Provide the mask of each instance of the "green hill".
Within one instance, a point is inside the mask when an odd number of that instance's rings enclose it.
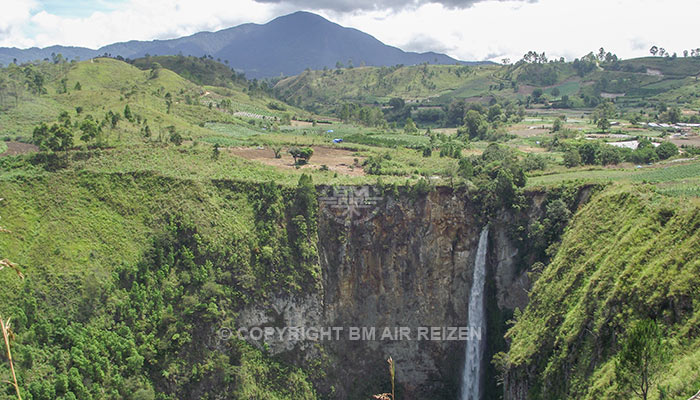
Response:
[[[572,103],[568,107],[592,107],[608,93],[625,96],[617,99],[624,107],[646,107],[660,102],[692,108],[700,107],[700,100],[695,96],[700,72],[700,58],[676,58],[649,57],[637,59],[601,63],[587,59],[566,63],[558,61],[543,63],[527,63],[522,61],[508,66],[440,66],[432,65],[384,67],[368,67],[305,72],[297,76],[281,80],[275,87],[276,94],[289,102],[312,110],[327,111],[344,102],[355,102],[365,104],[387,104],[390,98],[397,97],[413,103],[446,106],[456,99],[485,102],[492,98],[525,102],[535,89],[542,89],[549,102],[554,103],[567,96]]]
[[[685,399],[700,388],[700,337],[698,333],[699,312],[697,303],[700,272],[698,253],[700,242],[700,206],[697,201],[675,200],[652,193],[644,188],[625,187],[609,191],[594,199],[576,215],[564,236],[552,263],[542,270],[532,290],[529,304],[507,335],[511,344],[506,360],[507,391],[525,387],[528,399],[570,398],[583,399],[608,399],[631,396],[616,383],[614,371],[621,340],[637,321],[652,318],[660,324],[670,356],[652,389],[652,398]],[[659,397],[660,388],[664,390],[667,397]]]
[[[231,88],[235,87],[240,88],[247,87],[247,82],[243,74],[237,73],[226,65],[218,61],[204,57],[182,56],[151,56],[128,61],[128,62],[142,70],[150,70],[155,62],[163,67],[176,73],[184,78],[189,80],[199,85],[227,87]]]
[[[248,125],[249,118],[234,115],[241,112],[281,119],[291,113],[305,114],[299,110],[278,105],[272,109],[269,104],[278,103],[262,91],[249,91],[244,83],[232,84],[228,87],[200,85],[162,66],[143,70],[116,59],[99,58],[90,61],[54,64],[47,63],[20,66],[12,65],[0,70],[0,107],[3,111],[0,115],[0,136],[29,138],[34,128],[41,122],[53,123],[64,110],[76,122],[90,115],[99,122],[110,112],[117,113],[122,117],[117,125],[105,130],[110,145],[143,142],[143,130],[148,126],[151,133],[151,139],[164,137],[173,129],[187,138],[211,136],[214,132],[203,128],[204,124],[215,122]],[[213,75],[200,77],[200,82],[219,84],[221,64]],[[184,66],[180,70],[185,76],[198,76],[198,69],[191,70]],[[133,115],[132,121],[124,117],[124,109],[128,105]],[[205,62],[206,66],[217,65],[213,62]]]
[[[231,181],[215,183],[169,178],[149,173],[116,173],[68,172],[0,181],[2,225],[11,231],[0,238],[0,253],[21,265],[27,280],[21,281],[8,270],[0,274],[2,317],[11,316],[15,335],[13,353],[25,399],[124,399],[211,398],[222,392],[237,398],[314,398],[305,373],[264,356],[262,352],[238,340],[215,342],[219,328],[233,325],[236,311],[249,302],[262,301],[274,288],[313,285],[316,267],[294,254],[310,245],[301,237],[288,243],[286,230],[294,217],[308,212],[294,206],[297,192],[272,185],[260,188]],[[265,258],[257,249],[272,245],[277,252],[274,260]],[[0,367],[3,376],[10,374],[4,361]],[[269,262],[282,267],[270,269]]]

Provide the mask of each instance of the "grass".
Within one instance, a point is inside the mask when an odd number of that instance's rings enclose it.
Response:
[[[201,391],[224,390],[238,398],[313,398],[313,391],[306,375],[298,368],[285,365],[242,341],[234,340],[224,346],[231,352],[212,351],[201,341],[191,341],[190,350],[182,350],[189,336],[211,341],[207,334],[217,328],[210,318],[195,316],[212,301],[232,314],[240,307],[244,294],[229,283],[223,289],[215,282],[214,273],[209,271],[209,282],[166,306],[163,299],[174,279],[183,278],[174,285],[182,290],[190,285],[189,276],[217,261],[217,268],[230,269],[227,257],[210,259],[179,271],[178,278],[161,274],[155,281],[143,282],[149,269],[165,270],[162,264],[150,260],[149,252],[158,252],[158,239],[179,250],[171,268],[181,264],[180,255],[198,249],[190,244],[163,241],[163,235],[174,227],[177,215],[184,218],[198,233],[180,237],[193,238],[215,254],[218,249],[230,249],[229,258],[253,254],[259,240],[271,240],[271,235],[259,239],[253,188],[231,183],[201,182],[183,177],[170,177],[148,172],[104,172],[65,170],[45,175],[0,177],[0,191],[6,199],[0,206],[3,226],[12,231],[0,237],[0,254],[17,262],[27,277],[21,282],[12,274],[1,274],[0,309],[3,317],[12,316],[15,339],[13,351],[23,397],[41,398],[39,394],[66,391],[108,399],[128,398],[132,377],[121,354],[125,351],[132,356],[130,368],[137,368],[136,387],[138,392],[158,390],[161,400],[188,397],[172,385],[158,386],[165,369],[181,376],[176,386],[193,388],[201,384]],[[52,356],[72,361],[70,374],[80,378],[65,389],[57,389],[68,370],[50,361]],[[235,387],[221,386],[215,389],[207,380],[225,377],[236,382]],[[158,373],[152,375],[140,369],[145,355],[151,364],[159,363]],[[261,276],[257,291],[264,292],[277,278]],[[189,365],[210,365],[209,370],[180,369],[179,362],[185,358]],[[137,310],[141,323],[124,323],[128,309]],[[118,278],[130,270],[141,272],[131,276],[136,285],[126,285]],[[286,207],[288,203],[282,197],[270,200],[269,207]],[[196,309],[178,314],[183,298]],[[134,301],[143,296],[138,284],[148,286],[148,301]],[[251,271],[265,271],[251,257]],[[101,384],[83,387],[82,378]],[[246,270],[241,264],[234,277],[242,277]],[[204,292],[222,295],[221,299],[200,295]],[[6,377],[7,368],[3,362],[0,369]],[[285,235],[283,222],[276,228]],[[174,340],[179,336],[184,337],[179,346]],[[157,324],[143,330],[151,320]],[[220,324],[234,322],[217,318]],[[285,280],[285,285],[293,286],[293,280]],[[217,274],[219,280],[231,275]]]
[[[273,99],[263,94],[250,97],[239,87],[225,88],[202,87],[166,69],[161,69],[154,76],[149,69],[144,71],[118,60],[99,58],[94,60],[55,66],[51,64],[43,66],[49,78],[45,86],[47,93],[37,96],[24,91],[16,107],[10,99],[5,101],[6,111],[0,114],[0,135],[7,135],[29,137],[34,127],[41,122],[53,123],[62,111],[67,111],[75,121],[91,115],[99,120],[109,111],[121,114],[128,103],[133,113],[148,121],[141,125],[129,123],[123,120],[110,141],[111,145],[138,143],[142,140],[139,130],[147,124],[158,136],[167,126],[172,126],[186,137],[210,136],[212,131],[201,126],[208,122],[242,124],[248,121],[233,116],[234,112],[242,111],[281,118],[283,114],[297,114],[305,117],[308,113],[290,106],[286,111],[271,111],[266,107]],[[67,93],[58,93],[60,79],[66,79]],[[225,99],[231,102],[231,108],[208,107],[218,104]],[[173,103],[171,113],[167,113],[166,94],[170,94]],[[78,82],[82,90],[73,89]],[[82,107],[79,116],[76,107]]]
[[[655,184],[673,182],[675,190],[669,189],[669,193],[698,193],[691,185],[700,175],[700,162],[696,161],[685,164],[666,163],[651,167],[635,168],[637,167],[615,168],[582,168],[567,170],[561,173],[555,173],[531,177],[528,181],[528,186],[555,185],[562,182],[577,180],[589,182],[633,182],[640,183],[647,182]],[[687,190],[683,188],[687,182],[690,185]]]
[[[532,378],[529,398],[554,398],[609,399],[618,395],[613,375],[615,344],[630,323],[650,316],[663,324],[673,358],[657,381],[662,386],[668,386],[673,398],[685,398],[696,392],[700,381],[697,365],[699,341],[693,332],[697,329],[698,310],[691,306],[672,317],[664,302],[694,299],[700,271],[698,259],[700,202],[667,198],[644,188],[625,185],[608,189],[590,201],[577,215],[565,234],[556,256],[544,270],[532,289],[530,303],[509,333],[512,343],[509,353],[512,370],[529,370]]]

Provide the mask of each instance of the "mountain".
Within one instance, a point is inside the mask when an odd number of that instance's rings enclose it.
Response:
[[[353,65],[390,66],[399,64],[414,65],[423,63],[440,64],[470,64],[453,59],[446,55],[432,52],[422,53],[406,52],[398,48],[386,45],[370,35],[355,29],[343,27],[315,14],[304,12],[298,12],[277,18],[266,24],[245,24],[215,32],[202,32],[189,36],[170,40],[132,41],[108,45],[96,50],[77,47],[54,46],[44,49],[34,48],[28,49],[0,48],[0,63],[9,64],[15,59],[19,62],[48,58],[59,53],[69,59],[75,58],[86,59],[105,54],[127,58],[135,58],[149,55],[174,55],[179,54],[197,56],[209,55],[214,58],[229,61],[230,66],[252,78],[259,78],[296,75],[308,68],[314,69],[335,68],[337,61],[347,65],[351,59]]]

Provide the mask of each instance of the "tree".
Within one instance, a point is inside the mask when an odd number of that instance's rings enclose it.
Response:
[[[535,102],[539,101],[541,97],[543,94],[543,90],[539,88],[535,89],[534,89],[532,93],[532,97]]]
[[[597,150],[600,145],[590,141],[588,141],[582,145],[577,149],[580,155],[582,163],[586,165],[593,165],[598,163],[597,154]]]
[[[501,118],[502,112],[502,108],[499,104],[495,104],[488,109],[488,114],[487,119],[488,117],[489,122],[493,122]]]
[[[390,100],[388,104],[389,104],[393,111],[398,112],[402,110],[405,106],[405,102],[402,98],[395,97],[391,99]]]
[[[215,143],[215,144],[212,151],[212,159],[214,160],[218,160],[220,155],[219,143]]]
[[[579,152],[576,148],[571,148],[565,152],[563,157],[564,165],[569,168],[578,167],[581,163],[581,156]]]
[[[598,161],[603,165],[614,165],[619,164],[622,160],[622,156],[619,148],[606,144],[599,147],[597,157]]]
[[[656,56],[659,50],[659,48],[655,45],[650,48],[650,53],[654,56]]]
[[[280,146],[272,146],[271,149],[272,149],[274,154],[274,158],[279,159],[281,158],[281,151],[282,147]]]
[[[51,151],[55,152],[60,151],[65,151],[73,147],[73,133],[68,126],[62,125],[54,124],[49,128],[46,124],[42,123],[34,129],[32,137],[32,142],[36,145],[43,151]]]
[[[622,347],[617,355],[615,365],[615,377],[619,386],[626,390],[630,390],[642,399],[646,400],[650,389],[653,385],[656,375],[661,369],[666,358],[666,353],[661,330],[654,320],[647,319],[636,323],[622,343]]]
[[[611,124],[607,118],[599,118],[596,124],[599,129],[601,129],[602,132],[604,132],[610,128]]]
[[[656,154],[658,155],[659,159],[664,160],[674,156],[678,154],[678,149],[676,145],[671,142],[665,141],[659,145],[656,149]]]
[[[87,143],[91,141],[96,138],[100,128],[98,126],[96,122],[91,118],[87,118],[81,122],[79,129],[81,130],[82,134],[80,138],[83,142]]]
[[[124,113],[123,111],[124,117],[125,119],[131,122],[133,122],[133,115],[130,108],[128,104],[126,106],[125,104]]]
[[[121,115],[117,112],[117,114],[111,111],[107,114],[110,125],[111,123],[111,128],[114,129],[117,127],[118,123],[121,119]]]
[[[682,112],[679,107],[673,107],[666,110],[661,116],[660,114],[660,119],[665,122],[667,122],[673,124],[680,122],[682,116]]]
[[[474,167],[472,161],[468,158],[460,158],[458,165],[458,170],[457,172],[460,177],[467,179],[473,177],[474,173]]]
[[[166,106],[166,113],[168,114],[170,113],[173,102],[172,101],[172,96],[169,92],[165,94]]]
[[[469,110],[466,114],[464,118],[464,126],[467,132],[470,139],[475,138],[480,138],[486,135],[488,131],[488,124],[484,120],[482,114],[475,110]]]
[[[605,55],[606,53],[604,48],[602,47],[601,46],[597,55],[597,59],[600,61],[604,61],[605,59]]]
[[[599,128],[604,132],[610,128],[610,124],[609,119],[614,117],[617,112],[616,108],[613,103],[609,101],[605,101],[597,106],[593,113],[593,119]]]
[[[404,132],[408,134],[413,134],[418,132],[417,126],[415,124],[413,120],[409,117],[408,119],[407,117],[404,127]]]
[[[561,130],[563,127],[563,122],[561,118],[558,117],[554,120],[552,130],[553,132],[557,132]]]
[[[295,165],[302,165],[307,164],[313,154],[313,149],[307,147],[301,148],[293,147],[289,149],[289,153],[291,154],[294,159]]]

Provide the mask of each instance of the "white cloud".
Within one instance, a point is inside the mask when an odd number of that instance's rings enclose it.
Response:
[[[0,14],[0,44],[4,43],[9,46],[26,47],[32,44],[31,40],[27,38],[23,30],[24,23],[31,17],[32,10],[37,7],[37,3],[33,0],[15,0],[3,5]]]
[[[68,17],[52,15],[45,11],[29,13],[36,4],[27,0],[21,0],[31,5],[22,7],[12,5],[16,10],[14,18],[0,17],[0,32],[4,23],[10,28],[9,33],[3,37],[0,33],[0,46],[17,46],[25,47],[34,45],[42,47],[58,44],[97,48],[104,45],[122,41],[172,38],[187,35],[206,30],[218,30],[248,22],[263,23],[274,17],[278,6],[257,3],[251,0],[238,0],[234,2],[222,0],[130,0],[112,12],[95,12],[86,17]],[[31,35],[28,31],[36,33]]]
[[[691,34],[700,6],[696,0],[540,0],[536,2],[510,1],[483,1],[463,9],[448,8],[437,3],[429,3],[400,10],[393,9],[349,12],[317,11],[322,15],[345,26],[351,26],[369,33],[388,44],[408,50],[426,51],[431,43],[436,43],[435,50],[445,50],[453,57],[465,60],[499,59],[505,56],[517,61],[527,50],[546,51],[550,57],[564,56],[570,60],[602,46],[624,58],[646,55],[652,43],[680,53],[685,49],[700,46],[695,36]],[[3,7],[0,17],[0,46],[30,47],[34,45],[42,47],[57,44],[83,46],[93,48],[120,41],[173,38],[207,30],[217,30],[247,22],[265,23],[274,17],[296,10],[290,3],[262,3],[251,0],[129,0],[120,5],[113,5],[115,11],[95,12],[86,17],[55,16],[40,10],[35,0],[14,0]]]
[[[541,0],[535,3],[511,2],[481,2],[468,9],[450,10],[436,4],[425,5],[414,11],[407,10],[394,13],[378,11],[356,14],[339,15],[339,22],[368,32],[384,42],[410,50],[423,50],[422,42],[414,38],[422,36],[439,39],[452,56],[464,60],[482,60],[492,56],[495,61],[505,56],[517,61],[528,50],[546,51],[550,58],[563,56],[570,60],[602,47],[628,58],[647,55],[649,46],[656,44],[681,53],[683,49],[700,46],[696,36],[691,34],[700,8],[696,0],[591,0],[585,1],[559,0]]]

